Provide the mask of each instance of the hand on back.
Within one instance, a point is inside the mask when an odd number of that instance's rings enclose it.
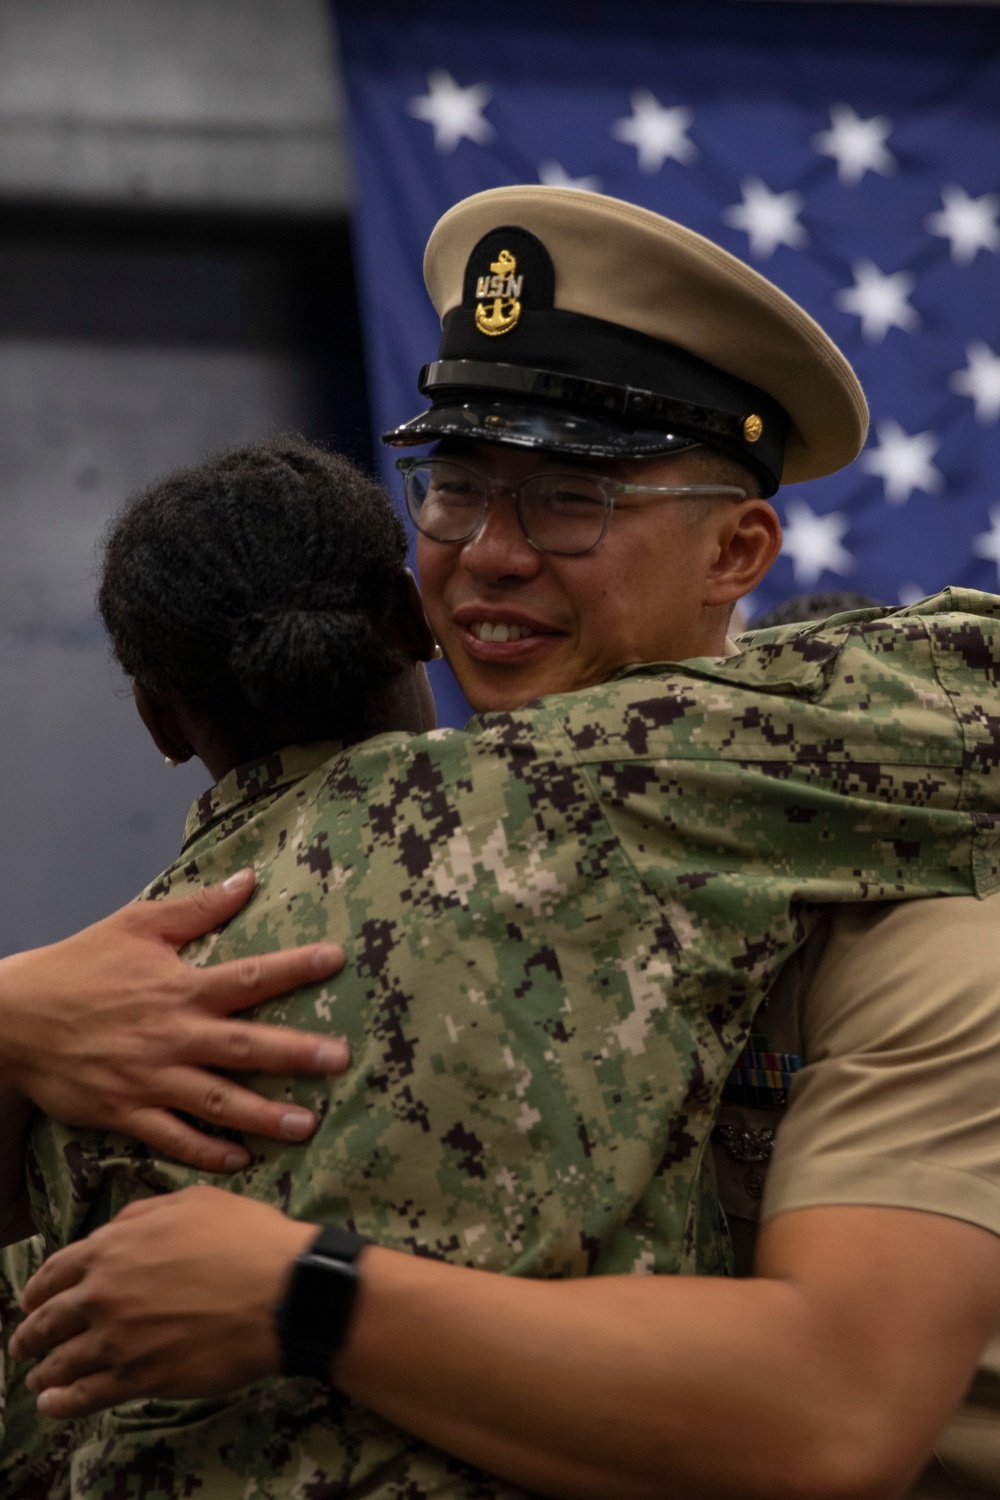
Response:
[[[226,1128],[298,1141],[311,1134],[316,1122],[308,1111],[259,1097],[224,1076],[233,1069],[337,1074],[347,1067],[348,1051],[342,1039],[230,1019],[234,1013],[288,990],[334,975],[343,965],[343,951],[333,944],[320,944],[198,969],[178,958],[179,947],[227,921],[245,904],[253,889],[253,873],[247,869],[224,883],[172,901],[132,904],[61,942],[0,960],[0,1083],[18,1091],[63,1124],[119,1130],[137,1137],[158,1152],[208,1171],[237,1171],[249,1158],[242,1146],[206,1135],[179,1117],[178,1111]]]
[[[272,1206],[203,1185],[130,1204],[114,1221],[50,1257],[21,1299],[28,1316],[10,1343],[14,1358],[41,1360],[28,1376],[28,1389],[41,1394],[40,1410],[54,1417],[80,1416],[145,1394],[177,1399],[223,1394],[283,1368],[273,1315],[293,1261],[316,1235],[318,1226],[291,1221]]]

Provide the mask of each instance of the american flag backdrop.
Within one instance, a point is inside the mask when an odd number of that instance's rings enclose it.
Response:
[[[757,613],[800,591],[844,587],[896,604],[952,584],[1000,588],[1000,9],[977,7],[787,3],[642,3],[638,0],[565,3],[339,0],[336,10],[348,86],[354,171],[356,247],[373,416],[379,432],[422,409],[415,373],[437,351],[438,325],[421,280],[422,249],[435,220],[456,200],[487,187],[523,182],[576,186],[617,196],[669,215],[747,260],[807,308],[851,359],[868,394],[873,426],[864,454],[844,473],[778,493],[785,530],[784,553],[750,604]],[[435,681],[442,721],[460,723],[466,707],[449,675]],[[390,454],[384,470],[398,494]]]

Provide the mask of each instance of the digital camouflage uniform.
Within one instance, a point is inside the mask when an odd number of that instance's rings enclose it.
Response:
[[[322,1123],[302,1146],[253,1139],[254,1163],[228,1183],[305,1220],[350,1226],[388,1248],[530,1277],[723,1271],[726,1259],[706,1150],[722,1087],[764,992],[816,920],[811,904],[1000,889],[1000,599],[954,590],[919,608],[760,632],[736,658],[628,669],[603,686],[418,737],[386,734],[346,752],[303,746],[233,772],[193,807],[181,856],[146,892],[159,899],[253,863],[259,887],[247,909],[191,952],[202,963],[324,938],[344,939],[348,964],[337,979],[257,1008],[262,1020],[346,1034],[354,1062],[344,1079],[251,1079],[253,1087],[315,1108]],[[223,1500],[512,1496],[520,1492],[455,1462],[312,1381],[273,1379],[218,1401],[134,1403],[81,1424],[73,1463],[72,1496],[115,1500],[194,1496]],[[53,1247],[86,1233],[134,1198],[199,1181],[197,1172],[155,1158],[133,1140],[42,1123],[34,1130],[30,1176],[37,1219]]]
[[[22,1288],[44,1261],[45,1244],[40,1234],[0,1250],[0,1461],[0,1496],[19,1496],[26,1500],[69,1500],[69,1462],[76,1438],[72,1424],[61,1424],[38,1415],[34,1398],[23,1383],[29,1366],[11,1361],[5,1347],[22,1317],[18,1301]]]

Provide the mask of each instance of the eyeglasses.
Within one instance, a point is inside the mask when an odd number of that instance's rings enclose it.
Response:
[[[624,496],[644,496],[660,498],[714,496],[746,499],[745,489],[722,485],[655,486],[625,483],[585,473],[557,472],[536,474],[513,486],[501,481],[490,481],[471,469],[447,459],[421,459],[406,457],[395,460],[402,475],[408,512],[419,532],[429,539],[446,544],[466,543],[476,537],[484,526],[491,501],[498,492],[512,495],[518,523],[529,544],[539,552],[565,557],[582,556],[594,550],[604,536],[612,511]]]

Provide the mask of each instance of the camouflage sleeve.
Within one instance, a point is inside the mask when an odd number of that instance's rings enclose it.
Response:
[[[8,1500],[69,1500],[68,1460],[76,1439],[74,1426],[39,1417],[34,1398],[24,1384],[30,1365],[12,1360],[6,1349],[21,1317],[19,1296],[28,1279],[42,1265],[45,1244],[39,1235],[0,1250],[0,1493]]]

